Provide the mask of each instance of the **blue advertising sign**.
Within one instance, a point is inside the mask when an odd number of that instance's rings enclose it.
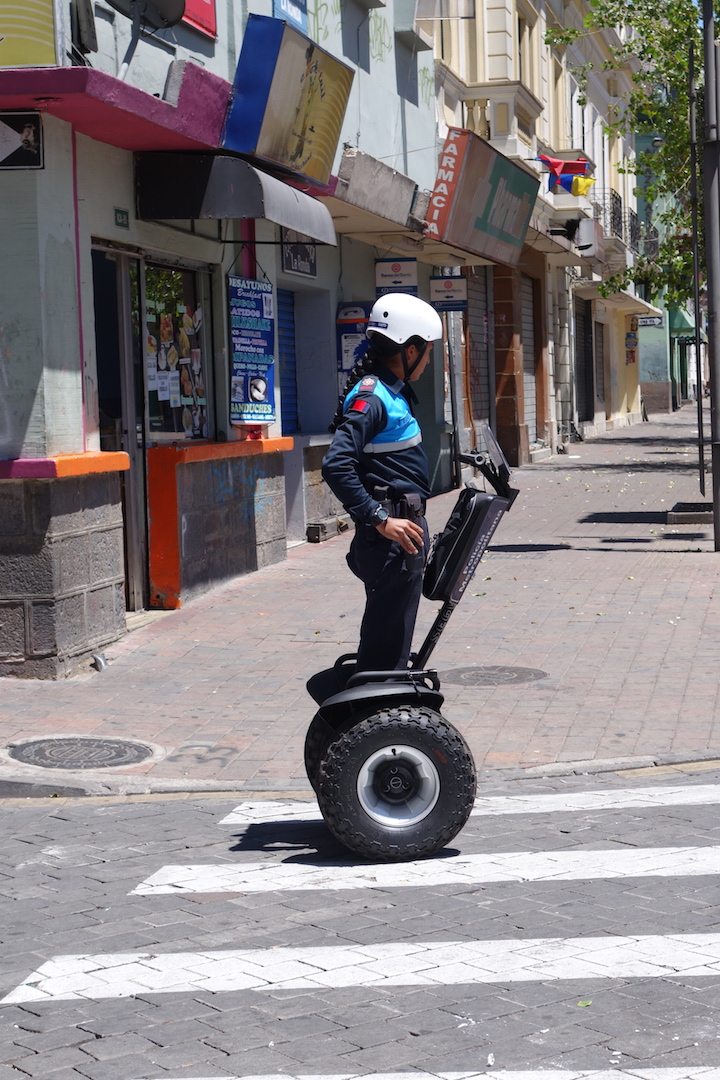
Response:
[[[220,147],[278,166],[323,185],[328,185],[354,75],[354,70],[324,50],[284,19],[251,14],[248,18]]]
[[[230,420],[234,423],[269,424],[275,420],[274,386],[274,356],[275,322],[273,289],[270,283],[228,275],[228,296],[230,315],[231,347],[231,375]]]
[[[307,0],[273,0],[273,17],[286,21],[304,33],[307,33],[308,29]]]

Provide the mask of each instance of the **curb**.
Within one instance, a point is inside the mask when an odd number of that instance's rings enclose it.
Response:
[[[151,795],[201,793],[220,793],[260,797],[266,792],[278,796],[294,796],[306,797],[312,793],[307,779],[258,779],[233,781],[135,777],[128,775],[107,775],[98,770],[90,772],[63,772],[62,782],[55,782],[45,775],[41,778],[27,772],[0,765],[0,798],[35,798]],[[720,771],[720,750],[608,759],[593,759],[551,763],[523,768],[478,769],[478,783],[600,774],[628,770],[687,766],[715,761]]]

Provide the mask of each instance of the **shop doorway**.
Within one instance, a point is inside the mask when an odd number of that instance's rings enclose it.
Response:
[[[277,288],[277,299],[278,366],[279,370],[282,414],[282,436],[297,434],[300,430],[298,403],[296,339],[295,322],[295,295],[292,291]]]
[[[143,375],[140,333],[140,271],[138,259],[124,253],[99,250],[92,250],[100,446],[102,451],[124,451],[130,458],[130,469],[121,474],[124,527],[125,579],[126,608],[130,611],[142,610],[147,606],[148,590],[146,464]]]
[[[523,354],[524,420],[527,426],[530,446],[537,442],[537,414],[535,316],[534,281],[527,275],[521,274],[521,339]]]
[[[592,422],[595,416],[595,366],[593,352],[593,334],[592,303],[581,298],[575,298],[575,322],[574,365],[577,413],[579,422]]]
[[[97,248],[92,251],[100,440],[101,450],[124,450],[130,458],[130,469],[122,474],[126,597],[127,611],[142,611],[149,606],[150,551],[148,490],[153,468],[152,448],[188,440],[204,440],[211,437],[214,417],[210,407],[209,338],[205,313],[209,311],[209,283],[207,274],[184,267],[161,265],[124,251]]]

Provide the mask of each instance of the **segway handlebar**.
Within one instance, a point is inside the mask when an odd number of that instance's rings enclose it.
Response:
[[[498,495],[508,500],[508,510],[517,496],[518,491],[510,486],[513,475],[501,449],[489,427],[483,424],[482,433],[487,447],[487,451],[474,450],[469,452],[462,452],[458,455],[461,462],[471,466],[480,472],[491,485]]]

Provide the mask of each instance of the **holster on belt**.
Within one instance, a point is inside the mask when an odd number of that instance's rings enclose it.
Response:
[[[423,517],[425,512],[425,501],[417,492],[403,494],[395,504],[394,508],[396,517],[404,518],[416,521]]]
[[[425,512],[425,500],[416,492],[405,493],[393,496],[387,487],[376,486],[373,491],[373,495],[383,507],[391,516],[416,521],[423,517]]]

